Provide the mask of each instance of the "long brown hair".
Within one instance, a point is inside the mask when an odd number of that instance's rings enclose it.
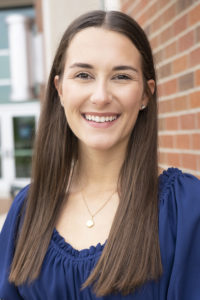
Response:
[[[66,56],[66,51],[72,38],[80,31],[89,27],[100,27],[123,34],[130,39],[139,51],[141,55],[144,89],[149,98],[149,102],[147,108],[139,112],[138,118],[134,127],[128,144],[126,156],[120,172],[118,185],[120,201],[106,245],[96,266],[82,287],[92,284],[97,296],[103,296],[118,291],[127,294],[133,291],[149,280],[155,280],[159,278],[162,272],[162,266],[160,252],[158,232],[158,178],[157,155],[157,91],[156,84],[153,95],[149,90],[147,81],[152,79],[156,82],[156,77],[151,48],[144,32],[138,24],[130,17],[120,12],[93,11],[77,18],[68,28],[64,34],[55,56],[47,87],[46,96],[41,114],[35,146],[32,169],[32,181],[28,195],[24,205],[24,216],[22,228],[16,242],[16,246],[9,279],[17,285],[23,284],[27,281],[32,281],[38,277],[52,234],[55,224],[62,206],[66,198],[66,189],[70,183],[70,176],[74,163],[78,160],[77,139],[69,127],[54,84],[55,75],[62,77]]]

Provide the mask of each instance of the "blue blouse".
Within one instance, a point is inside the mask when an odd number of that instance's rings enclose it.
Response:
[[[200,300],[200,181],[192,175],[184,174],[178,169],[170,168],[159,177],[159,198],[160,202],[159,209],[159,233],[160,245],[163,268],[163,274],[159,281],[146,283],[142,288],[133,294],[123,296],[120,294],[97,298],[89,287],[80,292],[81,285],[86,279],[98,260],[105,245],[92,246],[88,249],[76,250],[61,237],[55,228],[43,263],[41,272],[37,280],[29,285],[25,284],[17,287],[8,282],[9,269],[13,255],[17,218],[22,204],[28,189],[26,186],[15,199],[9,212],[0,236],[0,299],[11,300],[17,300],[21,299],[30,300],[91,300],[99,299],[116,300],[122,299],[141,300]]]

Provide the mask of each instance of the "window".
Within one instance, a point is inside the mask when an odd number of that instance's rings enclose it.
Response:
[[[35,118],[34,116],[28,117],[30,116],[26,117],[14,117],[13,120],[14,143],[14,149],[15,171],[16,175],[15,173],[16,178],[30,178],[31,168],[33,142],[35,133]]]

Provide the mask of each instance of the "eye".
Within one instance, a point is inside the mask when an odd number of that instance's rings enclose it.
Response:
[[[114,76],[113,79],[116,80],[131,80],[131,77],[129,75],[125,74],[118,74]]]
[[[82,72],[77,74],[76,73],[75,78],[77,78],[85,80],[92,79],[92,76],[89,74],[85,72]]]

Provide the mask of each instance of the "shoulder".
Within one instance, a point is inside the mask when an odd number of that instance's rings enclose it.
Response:
[[[17,288],[12,284],[8,280],[10,265],[11,265],[14,251],[16,238],[18,229],[20,225],[21,217],[21,209],[25,201],[29,188],[29,186],[27,186],[21,190],[15,198],[8,213],[7,217],[0,234],[0,291],[0,297],[7,299],[20,299]]]
[[[159,178],[159,226],[160,234],[165,236],[170,234],[174,239],[177,239],[177,235],[182,236],[183,231],[186,238],[186,232],[190,235],[192,231],[195,231],[197,225],[200,221],[200,180],[194,176],[190,174],[184,173],[178,169],[171,168],[161,174]]]
[[[180,170],[176,168],[169,168],[169,169],[163,172],[159,177],[159,196],[161,204],[166,201],[168,201],[167,199],[171,198],[171,197],[176,195],[175,200],[178,201],[183,201],[186,199],[191,199],[199,201],[200,199],[200,180],[196,177],[191,174],[185,173],[184,173]]]
[[[199,289],[200,271],[199,272],[200,259],[199,253],[200,245],[200,180],[193,175],[181,172],[180,170],[171,168],[163,172],[159,179],[160,195],[159,220],[159,236],[161,253],[164,271],[162,279],[162,283],[168,284],[168,294],[170,299],[192,299],[199,299],[200,287]]]
[[[26,200],[28,193],[30,185],[28,185],[21,189],[20,191],[14,199],[9,211],[3,227],[2,232],[4,232],[3,228],[9,228],[17,226],[17,224],[20,218],[21,210],[22,207]]]
[[[175,168],[171,168],[162,173],[159,178],[159,225],[160,231],[171,233],[176,238],[178,228],[184,228],[185,230],[195,226],[199,222],[200,216],[200,180],[194,176],[190,174],[184,173],[180,170]]]

